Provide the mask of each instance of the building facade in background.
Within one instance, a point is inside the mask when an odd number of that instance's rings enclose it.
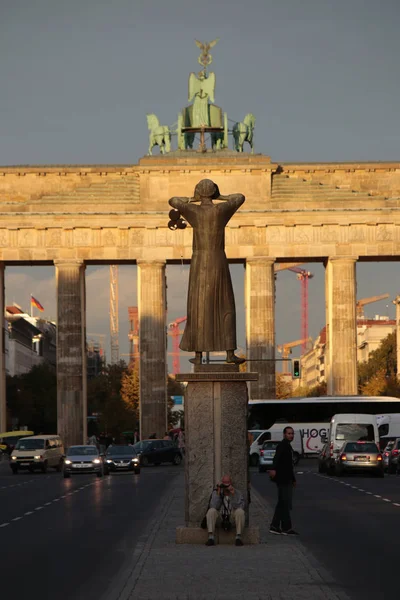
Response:
[[[35,366],[45,362],[56,368],[56,327],[55,323],[44,319],[31,316],[23,311],[19,306],[14,305],[12,306],[6,306],[5,321],[6,373],[11,376],[20,375],[28,372]]]
[[[396,321],[388,319],[390,317],[376,315],[374,319],[357,319],[357,362],[367,362],[372,352],[376,350],[387,336],[395,331],[396,327]],[[325,371],[325,358],[326,328],[324,327],[314,342],[312,348],[300,358],[301,364],[301,373],[300,386],[310,388],[326,382]]]

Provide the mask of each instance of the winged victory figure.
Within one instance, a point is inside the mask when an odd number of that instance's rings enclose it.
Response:
[[[193,105],[192,127],[205,127],[210,126],[209,110],[208,107],[209,101],[214,104],[215,78],[215,73],[210,73],[207,77],[205,72],[201,71],[197,77],[195,73],[191,73],[189,79],[189,102],[194,100]]]

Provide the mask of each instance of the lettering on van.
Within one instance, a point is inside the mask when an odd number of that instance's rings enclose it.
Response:
[[[299,429],[303,439],[304,448],[305,452],[319,452],[322,448],[322,438],[326,436],[328,431],[327,427],[318,428],[314,428],[310,427],[310,428]]]

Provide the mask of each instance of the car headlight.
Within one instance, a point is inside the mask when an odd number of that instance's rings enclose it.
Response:
[[[107,463],[111,463],[114,462],[110,459],[107,459],[106,461]]]
[[[16,456],[12,456],[11,459],[13,460],[17,460],[17,457]]]
[[[42,458],[42,456],[41,455],[37,455],[33,457],[35,458],[34,459],[38,460]]]
[[[64,464],[72,464],[72,461],[68,459],[67,458],[64,462],[66,463]]]
[[[101,462],[101,460],[97,458],[93,460],[93,463],[98,464],[102,463]]]
[[[132,462],[138,462],[138,458],[132,458]]]

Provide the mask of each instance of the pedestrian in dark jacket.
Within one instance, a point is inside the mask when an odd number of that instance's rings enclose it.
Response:
[[[296,485],[296,481],[294,471],[293,453],[291,443],[294,437],[294,431],[292,427],[288,426],[283,429],[284,438],[277,446],[273,462],[273,467],[269,474],[272,480],[277,484],[278,496],[278,500],[270,528],[270,533],[286,535],[299,535],[292,528],[290,513],[292,506],[292,497],[293,489]]]

